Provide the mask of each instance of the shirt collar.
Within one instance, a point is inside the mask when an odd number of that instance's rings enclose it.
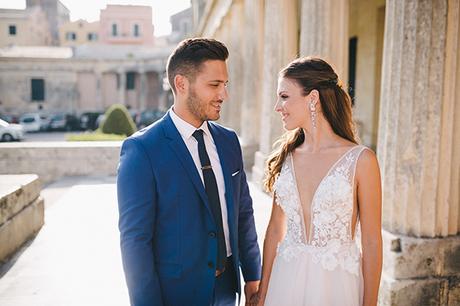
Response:
[[[173,107],[170,110],[170,115],[173,122],[176,127],[183,138],[188,139],[193,136],[192,135],[197,129],[201,129],[203,130],[205,135],[211,136],[207,122],[208,121],[204,121],[202,125],[198,128],[196,128],[192,125],[181,118],[175,113]]]

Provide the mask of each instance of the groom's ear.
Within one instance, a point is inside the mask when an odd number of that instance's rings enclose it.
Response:
[[[184,93],[185,95],[188,91],[188,88],[189,84],[188,80],[184,75],[178,74],[174,77],[174,84],[177,92],[183,95]]]

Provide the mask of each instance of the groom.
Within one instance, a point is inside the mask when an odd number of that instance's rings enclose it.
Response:
[[[174,105],[162,119],[127,139],[122,145],[117,185],[118,189],[119,225],[123,264],[130,297],[131,305],[142,306],[166,305],[179,306],[235,305],[236,293],[240,294],[240,266],[246,283],[244,289],[247,301],[257,292],[260,276],[260,255],[254,223],[252,203],[243,166],[241,150],[236,133],[211,121],[219,119],[222,104],[227,97],[228,74],[226,64],[229,50],[220,42],[212,39],[195,38],[182,41],[170,56],[167,65],[168,79],[174,95]]]

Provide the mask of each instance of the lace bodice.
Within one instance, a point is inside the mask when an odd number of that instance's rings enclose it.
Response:
[[[305,230],[305,223],[295,177],[295,170],[293,166],[292,155],[288,155],[282,167],[280,174],[274,184],[276,203],[280,205],[287,217],[287,231],[284,239],[279,246],[278,255],[289,261],[305,252],[310,253],[315,261],[322,264],[325,269],[332,270],[339,266],[358,276],[360,260],[360,249],[352,232],[352,219],[354,199],[354,178],[358,157],[365,148],[364,146],[355,146],[342,155],[332,167],[318,185],[311,202],[310,227],[308,231]],[[359,233],[359,223],[354,232]]]

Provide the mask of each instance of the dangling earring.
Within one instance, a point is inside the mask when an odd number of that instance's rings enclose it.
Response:
[[[310,112],[312,124],[313,129],[316,129],[317,125],[316,127],[316,107],[312,100],[310,103]]]

